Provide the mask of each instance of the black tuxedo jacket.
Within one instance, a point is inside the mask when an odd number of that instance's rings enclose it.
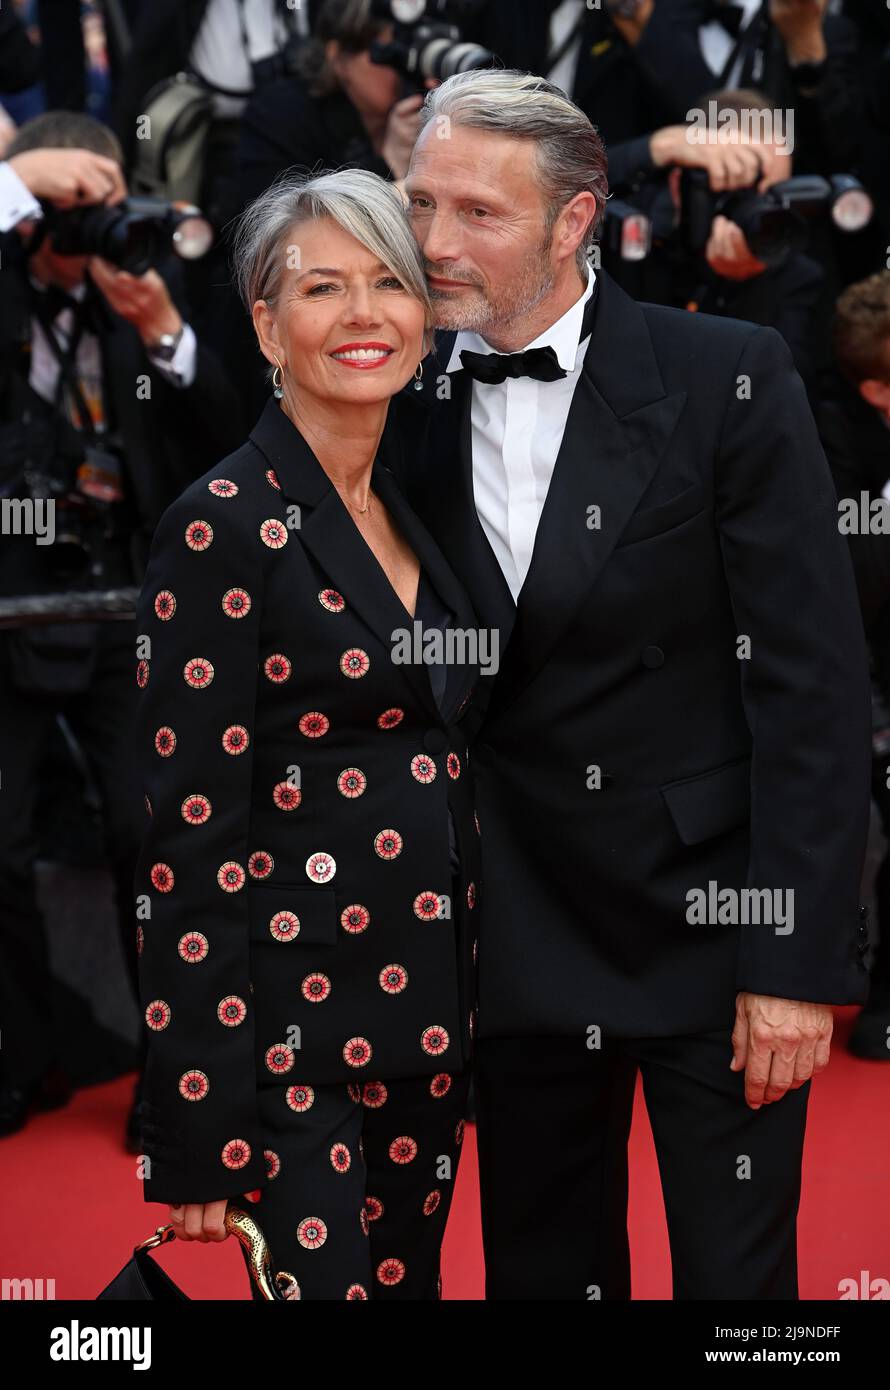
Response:
[[[135,877],[140,913],[140,987],[149,1039],[145,1086],[146,1201],[204,1202],[250,1190],[266,1178],[256,1105],[258,1088],[280,1087],[282,1107],[310,1105],[312,1085],[455,1073],[468,1063],[474,997],[471,934],[478,913],[479,845],[467,772],[467,742],[456,723],[477,678],[478,666],[455,658],[449,665],[441,715],[425,667],[392,660],[392,634],[412,622],[306,441],[272,399],[243,447],[193,483],[162,516],[140,600],[137,633],[150,641],[139,662],[138,740],[150,815]],[[473,610],[441,553],[402,497],[391,474],[377,464],[372,482],[462,630],[473,628]],[[462,867],[455,898],[449,858],[448,807],[452,810]]]
[[[834,489],[799,376],[778,333],[741,322],[636,303],[600,272],[593,332],[541,518],[528,576],[515,606],[472,504],[470,382],[463,371],[443,382],[453,338],[426,365],[424,394],[405,392],[388,442],[416,505],[469,590],[481,625],[501,632],[500,673],[481,679],[468,716],[483,858],[484,897],[479,952],[479,1036],[585,1035],[594,1024],[622,1035],[668,1035],[729,1026],[737,990],[834,1003],[861,1001],[867,988],[858,897],[869,811],[869,695],[866,652],[850,559],[838,530]],[[736,924],[690,925],[687,892],[722,888],[782,890],[795,891],[792,933],[761,925]]]

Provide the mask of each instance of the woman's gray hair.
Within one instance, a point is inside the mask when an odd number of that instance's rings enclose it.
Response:
[[[547,227],[550,232],[562,208],[580,192],[590,191],[596,198],[597,211],[578,249],[578,269],[585,269],[604,213],[608,196],[607,157],[601,137],[585,113],[556,86],[537,76],[515,70],[485,69],[458,73],[427,93],[421,115],[421,130],[434,121],[440,121],[440,138],[446,138],[451,125],[464,126],[536,142],[537,171],[547,207]]]
[[[299,225],[329,217],[382,261],[425,308],[425,349],[430,345],[434,314],[425,274],[423,256],[410,226],[403,199],[392,183],[369,171],[350,167],[310,174],[286,169],[259,197],[249,204],[237,222],[232,241],[232,270],[241,299],[250,315],[256,301],[262,299],[274,307],[279,295],[285,267],[299,250],[296,234]]]

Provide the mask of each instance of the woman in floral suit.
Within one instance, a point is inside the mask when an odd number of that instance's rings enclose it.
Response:
[[[145,1199],[167,1203],[179,1236],[223,1240],[225,1200],[251,1194],[276,1267],[293,1272],[303,1298],[440,1297],[439,1252],[459,1161],[473,1025],[479,842],[460,720],[478,676],[472,645],[444,644],[448,661],[405,663],[405,633],[473,634],[473,611],[448,565],[376,456],[390,398],[411,380],[428,347],[432,315],[421,259],[395,190],[371,173],[343,171],[306,180],[287,176],[250,206],[241,223],[236,260],[241,287],[277,389],[245,445],[187,488],[159,522],[140,601],[138,662],[140,754],[149,817],[136,877],[141,991],[149,1042],[144,1091]]]

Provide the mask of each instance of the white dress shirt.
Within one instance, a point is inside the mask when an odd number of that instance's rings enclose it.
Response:
[[[587,290],[562,317],[525,348],[551,346],[567,376],[548,383],[524,377],[493,385],[473,380],[471,409],[473,493],[478,517],[516,602],[530,566],[535,539],[572,401],[590,339],[579,342],[585,306],[594,290],[595,272],[590,266]],[[475,332],[459,331],[446,372],[463,370],[459,355],[464,349],[487,354],[497,351]]]
[[[719,22],[715,21],[699,27],[699,40],[701,51],[706,63],[715,76],[719,76],[732,51],[736,41]],[[747,29],[754,17],[761,8],[761,0],[733,0],[733,3],[741,6],[745,12],[743,31]],[[730,87],[736,85],[740,76],[743,60],[740,55],[727,76],[724,85]]]
[[[255,88],[251,64],[272,56],[283,47],[289,34],[288,26],[279,9],[278,0],[210,0],[190,52],[189,61],[194,70],[210,84],[245,94],[239,98],[214,93],[214,113],[220,119],[237,117],[243,112],[247,98]],[[293,10],[300,34],[308,35],[308,19],[304,6],[298,4]],[[249,51],[245,51],[245,34]]]
[[[43,215],[41,206],[12,167],[7,162],[0,162],[0,233],[8,231],[25,219],[39,220]],[[53,401],[58,375],[58,365],[38,320],[32,317],[32,352],[30,385],[47,400]],[[196,372],[197,344],[193,328],[186,323],[172,360],[167,362],[148,353],[153,366],[160,370],[175,387],[187,388],[193,383]],[[78,347],[77,366],[84,379],[89,380],[94,373],[99,351],[98,342],[92,334],[83,333]],[[64,308],[53,323],[55,335],[63,345],[68,341],[72,325],[72,312]],[[75,298],[81,298],[86,288],[81,284],[68,292]]]
[[[561,44],[567,39],[585,8],[585,0],[563,0],[550,17],[550,45],[549,52],[555,53]],[[560,60],[547,74],[548,80],[563,90],[568,96],[572,96],[578,69],[583,31],[577,37]]]

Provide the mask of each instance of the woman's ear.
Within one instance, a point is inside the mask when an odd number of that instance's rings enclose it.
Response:
[[[252,318],[260,349],[271,365],[275,366],[275,357],[283,358],[283,353],[277,331],[277,322],[274,314],[266,300],[260,299],[254,303],[252,311]]]

